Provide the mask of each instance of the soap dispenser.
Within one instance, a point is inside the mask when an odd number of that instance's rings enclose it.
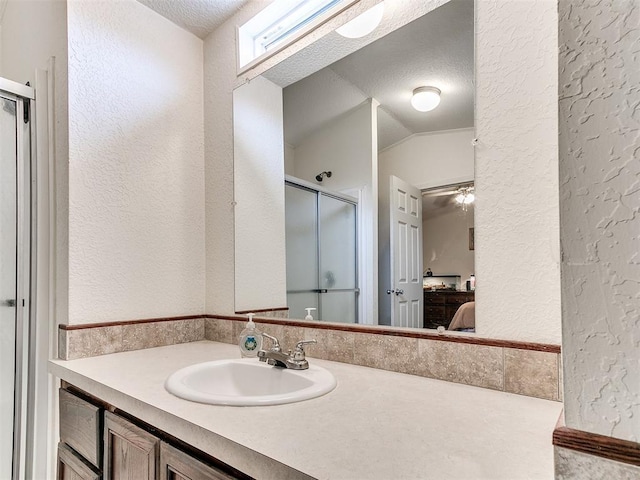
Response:
[[[262,344],[262,333],[257,329],[256,325],[253,321],[254,313],[250,313],[247,315],[249,319],[239,338],[239,346],[242,357],[256,357],[258,352],[261,348]]]
[[[305,309],[307,312],[307,316],[306,314],[305,320],[311,321],[314,320],[313,315],[312,317],[311,311],[317,310],[315,309],[317,308],[310,307]]]

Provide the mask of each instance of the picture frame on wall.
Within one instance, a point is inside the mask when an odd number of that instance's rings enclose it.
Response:
[[[470,228],[469,229],[469,250],[473,251],[474,250],[475,250],[474,228],[472,227]]]

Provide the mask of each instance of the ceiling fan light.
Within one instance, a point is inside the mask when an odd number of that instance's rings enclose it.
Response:
[[[425,112],[433,110],[439,105],[441,92],[438,88],[426,86],[428,87],[421,87],[417,88],[413,91],[413,95],[411,99],[411,104],[416,111]]]
[[[461,193],[459,193],[456,197],[455,199],[457,203],[462,204],[465,202],[465,195]]]
[[[358,16],[344,25],[335,30],[336,32],[342,36],[348,38],[360,38],[372,32],[380,23],[382,19],[384,11],[384,2],[381,2]]]
[[[470,193],[465,196],[464,201],[465,204],[470,204],[474,202],[475,198],[475,197],[473,193]]]

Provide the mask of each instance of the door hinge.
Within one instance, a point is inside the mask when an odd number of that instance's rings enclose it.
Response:
[[[30,119],[30,99],[24,99],[23,104],[24,105],[23,110],[23,120],[25,124],[29,123]],[[26,86],[30,86],[30,82],[26,82]]]
[[[23,113],[23,119],[25,124],[28,124],[30,120],[30,100],[25,98],[24,102]]]

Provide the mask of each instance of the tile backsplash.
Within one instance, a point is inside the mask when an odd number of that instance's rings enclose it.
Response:
[[[59,358],[67,360],[142,349],[201,340],[205,338],[205,318],[191,318],[178,320],[160,321],[128,322],[91,328],[67,329],[60,328],[59,332],[58,353]]]
[[[390,334],[333,329],[323,324],[322,329],[283,322],[266,317],[255,319],[261,330],[280,339],[284,349],[292,348],[298,340],[315,339],[319,343],[305,347],[309,357],[329,360],[404,373],[557,401],[561,399],[559,353],[523,348],[486,345],[469,340],[465,344],[446,338],[415,338]],[[100,326],[62,327],[59,331],[59,358],[67,360],[207,339],[235,345],[246,320],[241,317],[202,316],[204,318],[164,319],[114,323]]]
[[[318,344],[305,347],[309,357],[341,362],[421,376],[551,400],[559,401],[559,353],[464,343],[389,335],[335,330],[282,324],[262,323],[256,320],[259,329],[280,339],[283,349],[291,349],[298,340],[316,339]],[[215,318],[205,318],[205,339],[234,344],[244,326],[244,321]]]

